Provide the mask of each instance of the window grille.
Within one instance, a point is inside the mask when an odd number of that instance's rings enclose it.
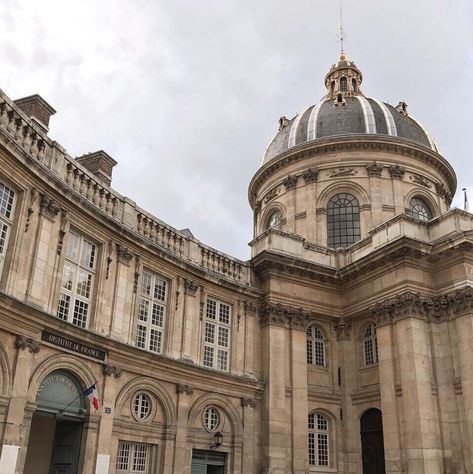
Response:
[[[219,413],[217,409],[213,407],[208,407],[204,410],[203,415],[203,423],[206,430],[210,432],[215,431],[218,427],[220,423],[220,417]]]
[[[360,213],[358,200],[353,195],[346,193],[341,193],[332,197],[329,201],[327,207],[327,245],[331,248],[345,248],[361,239],[360,222]]]
[[[67,245],[62,277],[57,313],[58,318],[83,328],[87,326],[93,294],[93,283],[94,279],[97,254],[97,247],[83,236],[70,230]]]
[[[208,298],[207,300],[206,317],[204,327],[204,341],[203,364],[204,366],[226,371],[229,369],[229,354],[231,342],[231,309],[230,305],[214,299]]]
[[[325,339],[323,334],[320,329],[316,326],[312,326],[307,329],[307,363],[312,364],[319,367],[326,367],[326,354]]]
[[[370,323],[366,328],[364,334],[363,340],[364,362],[365,365],[372,365],[378,363],[378,352],[376,331],[376,327],[374,323]]]
[[[433,218],[432,212],[428,206],[420,197],[415,197],[409,200],[409,209],[408,214],[415,219],[426,222]]]
[[[329,466],[330,462],[330,440],[329,423],[326,417],[319,413],[311,413],[308,417],[308,444],[309,464],[312,466]]]
[[[267,228],[274,228],[278,230],[282,230],[282,223],[283,217],[281,212],[279,211],[274,211],[270,216],[268,220]]]
[[[168,285],[166,281],[160,277],[147,271],[143,271],[140,294],[138,301],[137,318],[137,326],[135,340],[135,346],[157,353],[162,353],[167,305],[167,299]]]
[[[143,474],[148,472],[150,445],[145,444],[126,442],[119,442],[116,467],[116,474]]]
[[[7,251],[7,246],[9,237],[13,223],[13,211],[15,196],[14,191],[7,187],[7,186],[0,182],[0,276],[2,271]]]
[[[340,82],[340,91],[344,92],[347,91],[348,91],[348,81],[346,77],[341,77]]]
[[[151,411],[151,402],[150,398],[147,394],[143,393],[139,393],[134,396],[133,402],[133,412],[135,417],[141,420],[145,420],[149,415]]]

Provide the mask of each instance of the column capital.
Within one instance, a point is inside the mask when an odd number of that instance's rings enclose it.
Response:
[[[256,406],[256,400],[251,398],[241,398],[241,405],[243,408],[247,407],[251,408],[255,408]]]
[[[185,394],[189,396],[193,394],[194,388],[193,386],[185,384],[177,384],[176,387],[176,393],[179,394]]]
[[[40,350],[40,344],[35,340],[26,336],[18,335],[17,334],[15,342],[15,348],[20,349],[24,350],[28,348],[31,353],[38,353]]]
[[[266,301],[260,306],[260,322],[261,326],[270,325],[276,325],[291,328],[298,330],[306,330],[308,324],[310,319],[311,313],[301,308],[296,308],[278,303],[273,303]]]
[[[103,367],[103,374],[107,376],[114,376],[114,378],[119,378],[122,374],[122,370],[113,365],[105,364]]]

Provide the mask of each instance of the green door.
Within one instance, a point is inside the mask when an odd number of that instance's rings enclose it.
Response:
[[[78,474],[78,464],[80,445],[82,430],[82,423],[78,422],[61,420],[56,422],[56,428],[50,474]]]
[[[193,450],[191,474],[225,474],[225,453],[218,453],[211,451]]]

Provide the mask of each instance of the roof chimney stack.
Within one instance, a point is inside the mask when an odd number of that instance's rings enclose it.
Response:
[[[88,153],[76,158],[77,163],[78,162],[90,171],[105,185],[110,186],[111,184],[113,167],[118,163],[114,159],[103,150],[99,150],[99,151]]]
[[[33,95],[18,99],[14,101],[17,106],[46,132],[49,130],[49,123],[50,117],[56,113],[56,110],[39,95]]]

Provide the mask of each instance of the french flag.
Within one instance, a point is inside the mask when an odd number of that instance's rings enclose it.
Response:
[[[96,385],[94,382],[94,384],[84,391],[83,394],[84,395],[88,398],[91,404],[97,412],[99,409],[99,403]]]

